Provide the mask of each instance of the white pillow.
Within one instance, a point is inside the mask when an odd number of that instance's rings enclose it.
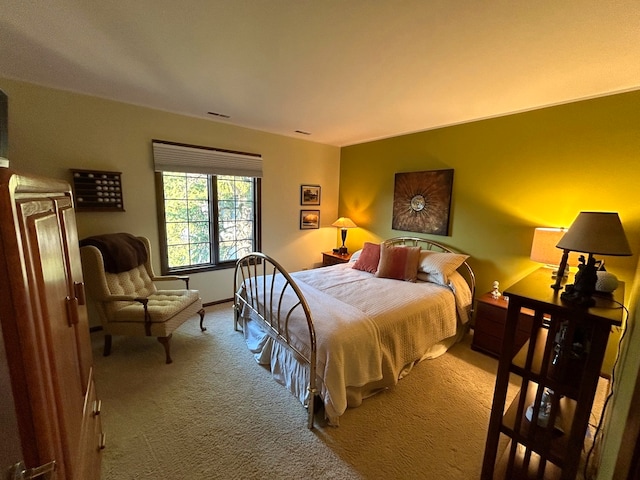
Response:
[[[448,287],[449,281],[449,276],[459,268],[469,256],[463,254],[439,252],[435,252],[427,250],[421,251],[418,269],[419,273],[429,274],[426,276],[419,275],[418,279],[429,281],[443,285]]]

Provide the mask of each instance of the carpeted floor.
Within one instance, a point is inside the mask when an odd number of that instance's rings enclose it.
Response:
[[[394,479],[479,479],[493,391],[497,361],[470,349],[470,336],[438,359],[422,362],[393,388],[366,400],[360,407],[348,410],[341,420],[340,427],[317,427],[312,432],[306,428],[306,409],[253,360],[245,346],[241,333],[233,331],[231,303],[207,308],[206,332],[200,332],[196,318],[180,328],[172,337],[173,364],[165,366],[163,349],[156,340],[141,338],[114,337],[111,357],[102,357],[102,334],[93,333],[96,384],[99,397],[103,400],[102,418],[107,444],[103,457],[102,476],[103,480],[143,479]]]

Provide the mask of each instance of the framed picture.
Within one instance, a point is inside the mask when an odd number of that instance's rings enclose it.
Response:
[[[321,187],[318,185],[301,185],[300,200],[300,205],[320,205],[321,197]]]
[[[300,210],[300,229],[318,229],[320,221],[320,210]]]
[[[449,227],[454,169],[436,170],[419,172],[397,173],[395,177],[392,229],[413,232],[447,236]]]

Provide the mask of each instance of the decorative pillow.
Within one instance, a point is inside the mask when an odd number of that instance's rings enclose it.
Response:
[[[462,254],[439,252],[435,252],[423,250],[420,255],[418,270],[420,272],[428,274],[429,281],[447,286],[449,283],[449,276],[458,269],[469,256]]]
[[[353,265],[352,268],[371,273],[376,273],[380,258],[380,245],[368,242],[364,242],[362,251]]]
[[[358,259],[362,252],[362,249],[358,249],[360,250],[355,251],[351,256],[348,263],[356,263],[354,262]]]
[[[420,247],[395,246],[380,244],[380,260],[376,274],[376,277],[396,279],[406,281],[415,282],[417,278],[418,263],[420,256]]]

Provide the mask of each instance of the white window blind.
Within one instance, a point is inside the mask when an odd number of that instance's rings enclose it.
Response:
[[[152,141],[155,171],[198,173],[217,175],[226,175],[250,177],[262,177],[262,156],[257,154],[237,153],[212,148],[189,146],[153,140]]]

